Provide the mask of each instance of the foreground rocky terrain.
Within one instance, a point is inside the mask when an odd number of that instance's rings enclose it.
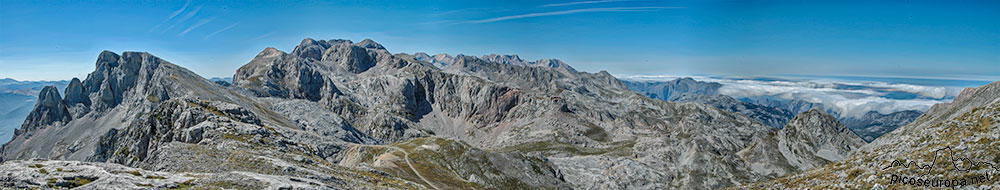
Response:
[[[231,83],[215,83],[146,52],[100,53],[95,70],[84,80],[73,79],[61,96],[55,88],[44,88],[34,109],[12,140],[0,150],[3,166],[10,169],[0,186],[24,188],[95,187],[87,184],[121,184],[113,187],[221,187],[233,179],[246,179],[254,183],[246,188],[393,189],[705,189],[738,186],[773,179],[850,157],[864,142],[833,117],[821,111],[809,111],[791,120],[780,130],[744,115],[700,103],[680,103],[653,99],[633,92],[623,83],[606,72],[593,73],[579,72],[561,61],[550,59],[528,62],[514,56],[489,55],[484,57],[415,54],[392,54],[380,44],[368,39],[362,41],[305,39],[289,53],[268,47],[236,72]],[[114,173],[121,170],[136,171],[144,178],[151,175],[166,178],[149,180]],[[50,172],[52,167],[84,171],[81,175]]]

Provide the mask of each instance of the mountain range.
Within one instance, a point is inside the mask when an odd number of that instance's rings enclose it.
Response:
[[[678,102],[655,99],[632,91],[629,84],[604,71],[596,73],[579,72],[560,60],[551,59],[529,62],[512,55],[465,56],[393,54],[373,40],[317,40],[306,38],[288,52],[269,47],[257,54],[250,62],[236,70],[231,83],[217,83],[146,52],[100,52],[95,70],[82,80],[73,78],[61,94],[56,86],[41,88],[36,104],[12,139],[0,148],[0,186],[14,188],[102,188],[125,189],[145,188],[306,189],[712,189],[743,186],[774,180],[784,180],[857,158],[858,151],[874,149],[835,117],[818,108],[810,108],[786,120],[760,120],[767,115],[752,115],[760,110],[790,115],[770,107],[707,93],[695,95],[719,99],[705,102],[726,102],[729,107],[682,101],[688,95],[671,92],[656,97],[677,97]],[[927,113],[949,112],[934,120],[948,119],[973,102],[997,101],[991,90],[975,90],[961,95],[954,105],[935,106]],[[925,132],[923,125],[930,116],[926,115],[886,136]],[[996,134],[993,127],[975,135]],[[872,142],[885,145],[884,137]]]
[[[798,114],[813,109],[820,109],[837,117],[839,113],[834,110],[824,108],[823,104],[810,102],[802,99],[785,99],[773,97],[747,97],[738,99],[719,93],[719,89],[724,85],[714,82],[707,82],[697,81],[691,78],[679,78],[667,81],[646,81],[622,80],[630,89],[651,98],[680,102],[691,102],[707,104],[730,112],[739,113],[776,128],[780,128]],[[880,136],[908,123],[920,116],[923,112],[916,110],[905,110],[886,114],[873,111],[868,112],[862,117],[839,116],[838,120],[869,143]]]

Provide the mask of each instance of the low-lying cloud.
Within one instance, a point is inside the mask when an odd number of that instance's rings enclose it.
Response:
[[[925,111],[935,104],[949,102],[961,91],[962,87],[940,86],[932,86],[874,81],[866,81],[862,82],[809,79],[741,78],[709,77],[691,77],[696,80],[707,82],[716,82],[723,85],[719,90],[720,94],[731,96],[738,99],[745,98],[751,99],[765,97],[775,98],[787,100],[801,100],[814,103],[820,103],[827,109],[840,113],[840,117],[860,117],[870,111],[875,111],[885,114],[898,111],[911,110]],[[660,81],[672,80],[680,77],[674,76],[661,76],[640,75],[624,77],[623,78],[633,80]]]

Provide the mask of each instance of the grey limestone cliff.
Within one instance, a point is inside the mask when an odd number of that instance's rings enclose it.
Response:
[[[906,110],[891,113],[889,114],[882,114],[875,111],[870,111],[860,118],[847,118],[843,119],[844,125],[851,129],[868,142],[870,142],[879,137],[898,128],[916,120],[923,112],[915,110]]]
[[[15,130],[14,135],[17,136],[24,135],[29,136],[36,131],[50,125],[58,125],[69,122],[72,118],[65,103],[60,96],[55,86],[46,86],[41,91],[36,106],[28,115],[20,129]]]

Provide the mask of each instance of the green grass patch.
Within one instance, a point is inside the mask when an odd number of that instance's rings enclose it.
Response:
[[[151,179],[168,179],[165,177],[161,176],[149,175],[151,176],[147,176],[144,178]]]
[[[194,183],[195,179],[190,179],[183,182],[177,183],[175,183],[177,186],[169,188],[170,189],[188,189],[194,186],[195,185]]]
[[[507,147],[501,148],[498,150],[504,152],[518,151],[527,153],[530,152],[540,152],[547,156],[558,155],[563,155],[567,154],[573,156],[599,155],[611,153],[618,155],[630,155],[632,147],[633,147],[635,142],[627,141],[612,143],[614,146],[606,148],[599,148],[579,147],[567,143],[551,141],[536,141],[538,142],[525,143]]]

